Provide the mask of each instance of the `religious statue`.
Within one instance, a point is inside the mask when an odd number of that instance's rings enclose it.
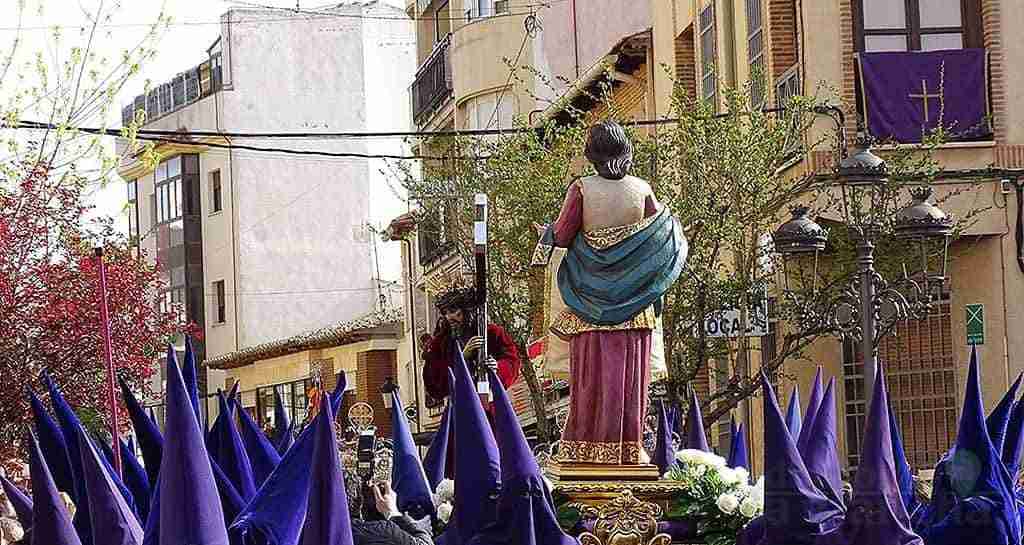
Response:
[[[448,396],[449,376],[448,369],[453,363],[453,350],[457,341],[470,368],[471,375],[476,376],[477,354],[483,344],[477,317],[480,305],[477,291],[459,271],[434,276],[427,283],[427,290],[434,298],[440,315],[433,334],[424,345],[424,382],[429,398],[440,401]],[[487,359],[492,360],[503,386],[510,388],[518,379],[521,368],[519,354],[514,342],[504,328],[492,323],[487,325]]]
[[[533,266],[547,266],[555,247],[567,249],[557,272],[557,287],[567,308],[551,318],[550,331],[569,342],[570,407],[557,458],[562,468],[588,465],[647,466],[650,462],[642,443],[651,369],[652,335],[660,315],[662,296],[679,277],[687,255],[687,244],[680,225],[667,208],[659,204],[648,182],[628,174],[632,164],[632,146],[622,127],[610,121],[591,127],[585,153],[598,174],[573,181],[556,222],[549,226],[536,226],[542,236],[533,259]]]

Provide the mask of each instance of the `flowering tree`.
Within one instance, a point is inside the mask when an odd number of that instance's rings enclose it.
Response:
[[[171,336],[185,329],[178,321],[178,308],[157,309],[155,296],[165,284],[159,273],[104,222],[85,230],[82,218],[89,208],[82,204],[81,184],[66,178],[54,179],[42,168],[29,169],[22,180],[7,180],[0,187],[0,317],[0,374],[5,388],[0,389],[0,460],[11,458],[31,416],[24,388],[41,389],[40,374],[45,370],[59,385],[70,403],[80,411],[106,416],[106,375],[99,305],[100,293],[95,244],[104,244],[114,363],[117,373],[136,386],[152,373],[154,358]]]

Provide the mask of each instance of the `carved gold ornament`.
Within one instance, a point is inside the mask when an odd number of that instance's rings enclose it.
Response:
[[[671,537],[667,534],[657,532],[658,520],[662,514],[661,506],[638,500],[629,489],[615,499],[598,507],[577,503],[571,505],[578,510],[584,518],[596,518],[593,532],[585,532],[579,536],[580,545],[671,545]]]

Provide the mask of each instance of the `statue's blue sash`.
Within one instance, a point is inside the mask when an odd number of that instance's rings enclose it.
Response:
[[[567,307],[580,318],[592,324],[605,326],[620,324],[633,318],[653,304],[659,313],[661,298],[679,276],[686,261],[688,246],[680,225],[667,209],[663,208],[655,217],[638,224],[639,228],[635,233],[630,232],[607,247],[600,248],[592,244],[595,235],[579,233],[560,264],[557,278],[559,290]]]

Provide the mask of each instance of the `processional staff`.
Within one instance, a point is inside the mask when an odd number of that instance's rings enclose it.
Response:
[[[476,298],[479,303],[478,324],[478,333],[483,343],[477,353],[477,363],[476,368],[477,390],[483,402],[488,402],[490,397],[490,387],[486,371],[488,364],[488,322],[487,251],[488,235],[487,231],[488,211],[488,196],[484,193],[477,193],[474,198],[475,207],[474,238],[475,282]]]

